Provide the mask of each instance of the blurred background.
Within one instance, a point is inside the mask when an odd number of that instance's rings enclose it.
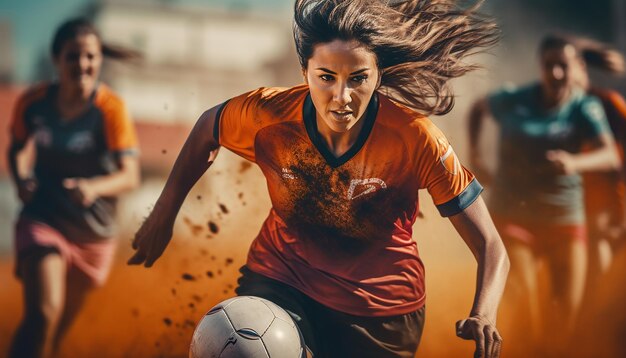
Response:
[[[7,0],[0,3],[0,196],[0,356],[4,356],[21,314],[21,287],[13,274],[13,225],[19,205],[7,172],[5,154],[8,143],[8,126],[15,99],[28,85],[55,77],[49,54],[50,39],[57,26],[69,17],[84,16],[93,20],[105,41],[139,50],[144,60],[134,63],[105,62],[101,79],[124,98],[134,118],[140,138],[143,186],[124,197],[119,209],[123,229],[116,263],[108,284],[93,294],[61,350],[64,357],[185,357],[195,323],[215,303],[233,295],[238,269],[245,261],[246,253],[270,207],[263,177],[257,168],[223,149],[217,162],[192,191],[179,215],[172,244],[156,266],[148,270],[124,265],[131,254],[130,243],[134,231],[149,211],[193,123],[204,110],[242,92],[261,86],[291,86],[302,82],[291,33],[292,0]],[[558,30],[594,37],[626,53],[626,0],[486,0],[484,11],[494,16],[502,29],[502,42],[494,49],[473,59],[484,68],[455,82],[457,104],[451,113],[434,119],[447,135],[463,161],[466,150],[466,116],[471,102],[506,83],[522,84],[539,78],[536,47],[540,38],[548,32]],[[419,356],[432,357],[470,356],[474,345],[454,337],[454,322],[469,313],[475,281],[475,261],[448,221],[439,217],[428,195],[420,195],[424,218],[417,221],[414,235],[427,270],[428,316]],[[626,291],[626,277],[618,272],[601,301],[613,309],[608,316],[624,329],[625,305],[613,305]],[[499,322],[505,338],[504,352],[513,355],[515,345],[524,341],[507,337],[523,337],[523,332],[515,332],[515,324],[505,319],[509,307],[504,302]],[[626,95],[626,80],[593,73],[597,85],[612,87]],[[610,336],[626,337],[626,333],[605,320],[600,328],[590,318],[588,330],[605,330]],[[485,143],[495,159],[495,141]],[[603,353],[612,356],[616,350],[608,345]]]

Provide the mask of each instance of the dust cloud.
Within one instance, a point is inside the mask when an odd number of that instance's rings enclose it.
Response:
[[[247,251],[270,207],[263,178],[258,168],[239,164],[239,159],[225,152],[220,155],[224,165],[213,170],[192,190],[179,215],[171,245],[151,269],[127,266],[125,262],[132,254],[130,243],[132,235],[156,198],[163,184],[162,180],[149,182],[122,202],[122,224],[128,229],[121,235],[117,258],[107,284],[92,294],[61,349],[61,357],[187,357],[189,345],[195,325],[213,305],[234,295],[239,268],[245,263]],[[426,324],[418,357],[472,357],[474,346],[472,342],[461,340],[455,336],[454,323],[469,314],[474,293],[476,264],[471,254],[447,220],[440,218],[427,193],[420,195],[422,216],[416,223],[414,235],[426,268],[427,302]],[[625,289],[623,284],[626,280],[626,250],[616,260],[615,268],[599,291],[595,302],[585,306],[581,332],[575,351],[583,357],[602,357],[625,356],[625,343],[619,340],[626,336]],[[12,335],[22,313],[21,287],[13,275],[13,259],[6,258],[0,262],[0,308],[0,355],[5,356]],[[503,357],[520,357],[527,335],[513,318],[518,309],[504,301],[501,307],[498,324],[504,338]]]

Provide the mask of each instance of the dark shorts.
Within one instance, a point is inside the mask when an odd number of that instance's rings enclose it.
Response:
[[[301,292],[290,286],[278,281],[256,273],[244,266],[239,270],[242,274],[238,281],[238,286],[235,291],[238,296],[247,295],[261,297],[276,303],[292,315],[305,339],[306,345],[313,353],[316,358],[335,357],[370,357],[374,358],[399,357],[414,357],[420,341],[424,325],[425,307],[409,314],[383,317],[366,317],[354,316],[331,309],[315,301]]]

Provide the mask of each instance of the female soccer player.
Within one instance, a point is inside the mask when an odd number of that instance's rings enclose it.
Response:
[[[592,170],[615,170],[619,165],[619,158],[613,146],[614,142],[601,105],[597,99],[587,96],[578,85],[580,73],[585,69],[580,49],[561,37],[548,36],[541,43],[539,51],[542,74],[541,81],[516,89],[503,89],[475,103],[470,115],[470,142],[472,163],[479,173],[484,171],[478,143],[482,120],[490,114],[499,124],[500,146],[498,166],[491,191],[491,210],[512,262],[511,292],[518,288],[519,296],[529,308],[532,333],[538,341],[542,324],[537,277],[539,259],[546,259],[551,281],[550,302],[556,302],[550,321],[559,323],[543,332],[548,338],[545,344],[560,350],[573,328],[583,294],[586,270],[586,236],[582,180],[580,173]],[[592,150],[581,153],[583,145],[591,146]]]
[[[593,295],[599,278],[608,271],[612,261],[613,251],[624,242],[625,216],[625,200],[624,171],[623,166],[619,170],[611,171],[586,173],[584,177],[585,203],[589,236],[589,266],[586,289],[587,295]],[[587,71],[582,71],[580,80],[581,86],[591,95],[595,96],[601,101],[620,156],[623,161],[626,145],[626,101],[618,92],[607,88],[601,88],[593,85]],[[573,43],[579,50],[587,68],[592,67],[617,75],[623,74],[625,70],[624,59],[622,54],[597,41],[587,38],[567,36],[567,39]]]
[[[105,282],[115,250],[114,229],[115,196],[138,185],[139,181],[136,134],[123,101],[106,86],[98,82],[103,56],[126,58],[135,54],[104,46],[91,24],[79,18],[62,24],[55,34],[52,45],[52,54],[59,81],[36,85],[21,96],[16,105],[11,127],[11,143],[8,155],[11,173],[23,206],[16,225],[16,271],[24,286],[25,314],[14,337],[10,351],[10,357],[46,357],[53,353],[82,306],[85,296],[92,288]],[[21,153],[31,138],[37,148],[33,171],[23,170],[26,159]]]
[[[508,257],[480,196],[482,188],[469,171],[462,167],[445,137],[423,113],[445,113],[452,107],[453,99],[447,80],[460,76],[472,69],[461,61],[469,52],[496,42],[495,26],[472,9],[459,11],[451,1],[426,2],[422,1],[387,2],[376,0],[296,0],[294,35],[305,84],[290,88],[261,88],[236,97],[206,111],[196,123],[153,210],[137,233],[133,245],[137,251],[128,263],[152,266],[169,243],[176,215],[190,188],[213,162],[221,145],[258,164],[266,177],[273,207],[250,249],[247,264],[243,268],[236,294],[261,296],[280,305],[294,315],[311,351],[319,357],[413,357],[418,347],[424,322],[424,269],[411,233],[418,211],[418,189],[428,189],[441,214],[449,218],[478,260],[477,292],[469,317],[457,323],[457,335],[475,340],[477,357],[498,357],[502,340],[495,326],[497,309],[508,271]]]

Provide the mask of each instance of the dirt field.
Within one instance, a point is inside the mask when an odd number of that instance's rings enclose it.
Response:
[[[125,262],[131,255],[130,245],[131,229],[121,237],[117,260],[107,285],[93,294],[62,348],[62,357],[185,357],[195,324],[210,307],[233,294],[238,268],[244,263],[247,248],[260,226],[268,207],[262,180],[244,165],[238,168],[240,180],[255,183],[239,190],[236,181],[234,190],[220,187],[219,181],[211,184],[213,194],[207,194],[202,184],[190,194],[177,223],[174,240],[164,256],[150,269],[126,266]],[[439,218],[428,195],[423,195],[422,200],[425,217],[417,222],[414,235],[427,269],[427,317],[425,330],[418,356],[424,357],[472,357],[473,344],[454,337],[454,323],[469,312],[474,290],[475,264],[470,253],[447,220]],[[626,322],[623,306],[626,263],[616,274],[609,285],[605,285],[601,303],[602,308],[621,307],[604,313],[602,324],[595,327],[589,323],[586,338],[591,331],[603,334],[602,349],[590,344],[590,356],[617,356],[614,340],[626,335],[613,330],[614,323]],[[6,258],[0,262],[0,306],[2,310],[0,322],[0,356],[4,356],[11,336],[21,314],[21,294],[19,284],[12,275],[12,259]],[[127,214],[122,216],[127,227],[135,228],[158,192],[159,183],[152,183],[123,203]],[[515,322],[506,319],[515,308],[504,305],[498,322],[505,340],[503,357],[516,357],[516,348],[524,345],[524,333],[515,331]],[[597,315],[589,315],[587,322],[597,321]],[[228,173],[219,169],[214,172],[217,177]],[[620,293],[615,292],[616,287],[621,289]]]

